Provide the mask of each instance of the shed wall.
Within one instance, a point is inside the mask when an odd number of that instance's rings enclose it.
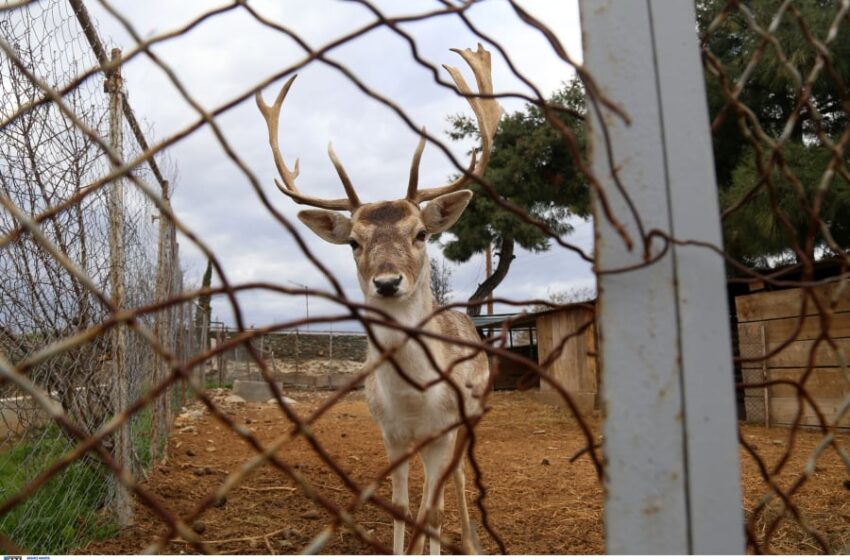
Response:
[[[839,292],[837,283],[816,288],[809,297],[801,288],[736,296],[736,306],[738,318],[739,350],[741,358],[755,358],[783,348],[766,360],[741,363],[744,383],[786,380],[801,383],[823,414],[827,424],[850,428],[850,419],[847,415],[836,424],[836,413],[840,405],[850,394],[850,385],[842,374],[840,357],[836,350],[850,357],[850,288]],[[745,388],[746,421],[776,425],[792,424],[801,406],[797,388],[792,385],[779,384],[763,388]],[[810,405],[803,403],[802,425],[819,426],[823,423]],[[817,310],[819,306],[827,310],[835,298],[830,324],[823,325]],[[823,337],[826,328],[836,345],[834,350]]]
[[[536,322],[539,360],[541,364],[555,351],[565,338],[569,337],[563,344],[562,350],[546,369],[550,376],[569,393],[583,414],[598,408],[599,379],[596,358],[596,337],[593,311],[586,307],[573,307],[539,316]],[[544,401],[562,405],[564,401],[550,383],[541,378],[540,387],[540,396]]]

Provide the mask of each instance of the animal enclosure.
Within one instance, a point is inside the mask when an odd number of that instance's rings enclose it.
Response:
[[[631,554],[850,553],[850,376],[848,366],[850,247],[850,2],[599,0],[545,3],[542,13],[521,2],[226,2],[220,5],[94,0],[21,0],[0,5],[0,549],[5,554],[118,553],[365,554],[428,550],[449,553],[598,553]],[[428,253],[443,250],[482,269],[444,305],[433,304]],[[598,298],[593,306],[554,301],[557,290],[574,287],[577,262],[595,275]],[[737,298],[734,346],[725,290],[730,277],[763,289]],[[473,316],[490,303],[504,319],[475,338]],[[529,328],[532,315],[538,336],[512,341],[510,327]],[[514,390],[498,380],[539,380],[539,389]],[[746,418],[735,418],[735,389],[745,395]],[[795,267],[794,277],[772,272],[780,264]],[[512,281],[531,270],[534,282]]]

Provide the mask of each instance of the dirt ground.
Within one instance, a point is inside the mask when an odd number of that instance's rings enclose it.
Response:
[[[565,410],[539,403],[528,393],[502,392],[491,398],[492,411],[479,426],[477,452],[487,493],[484,503],[491,525],[512,554],[598,554],[604,552],[602,489],[587,454],[572,463],[568,459],[586,445],[580,431]],[[304,497],[291,480],[273,467],[263,466],[229,494],[225,503],[207,510],[195,527],[216,552],[231,554],[289,554],[298,552],[327,525],[331,516]],[[144,486],[175,513],[183,516],[255,453],[208,413],[200,411],[182,419],[171,438],[168,464],[154,469]],[[365,483],[387,464],[379,434],[360,393],[353,393],[334,407],[315,426],[316,437],[341,467],[358,483]],[[824,452],[812,477],[793,498],[811,528],[819,532],[835,553],[850,545],[850,475],[833,450]],[[279,457],[297,468],[323,495],[344,507],[353,495],[300,438],[280,450]],[[137,554],[165,531],[163,522],[145,508],[139,505],[136,524],[115,539],[91,544],[79,554]],[[252,403],[224,405],[229,414],[252,430],[261,442],[269,442],[287,431],[289,425],[275,405]],[[793,521],[784,519],[771,539],[771,553],[818,553],[817,542]],[[772,469],[787,444],[788,430],[745,426],[743,435]],[[791,483],[820,439],[816,433],[802,432],[797,435],[794,454],[779,478],[784,487]],[[767,490],[755,462],[742,451],[745,508],[749,515]],[[354,517],[380,541],[392,545],[391,515],[366,505]],[[372,549],[346,530],[336,532],[322,552],[341,554],[372,553]],[[496,543],[483,527],[476,501],[479,495],[467,463],[468,499],[484,553],[498,552]],[[453,489],[448,488],[443,535],[459,544],[459,523]],[[329,393],[295,393],[296,411],[303,416],[316,409]],[[421,486],[421,467],[415,461],[411,469],[411,509],[417,510]],[[765,523],[781,512],[776,501],[754,523],[756,535],[763,534]],[[173,539],[165,552],[171,554],[194,553],[193,547]],[[377,493],[389,501],[390,487],[387,479]],[[850,450],[850,436],[841,436],[840,445]],[[599,418],[589,421],[595,433],[599,433]]]

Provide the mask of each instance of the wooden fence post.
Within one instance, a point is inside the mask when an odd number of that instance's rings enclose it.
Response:
[[[124,242],[124,204],[123,179],[119,177],[112,181],[109,192],[108,208],[109,228],[111,301],[119,309],[123,309],[125,301],[124,269],[125,265]],[[123,158],[123,83],[121,73],[121,50],[116,48],[111,51],[111,63],[114,65],[107,74],[105,90],[109,96],[109,144],[122,160]],[[114,388],[114,413],[118,414],[127,409],[129,404],[129,377],[126,351],[127,347],[126,325],[118,323],[112,330],[111,341]],[[117,477],[113,477],[114,493],[114,510],[119,526],[124,527],[129,526],[133,520],[132,500],[128,489],[121,484]],[[131,424],[128,419],[116,432],[115,437],[114,455],[119,464],[128,470],[132,469],[132,449]]]
[[[173,276],[171,253],[171,242],[168,218],[161,212],[159,218],[157,260],[154,301],[160,302],[166,300],[171,294],[171,283],[167,280]],[[164,436],[163,428],[165,424],[164,420],[166,393],[150,402],[152,417],[151,428],[150,455],[153,461],[159,460],[160,444],[160,438]],[[154,333],[158,341],[166,348],[173,347],[168,327],[170,323],[171,309],[165,309],[156,313],[154,321]],[[152,386],[157,384],[164,378],[167,365],[162,357],[156,355]],[[167,206],[169,201],[168,182],[162,185],[161,196],[163,203]]]
[[[608,554],[743,554],[744,538],[731,346],[723,259],[715,251],[692,245],[666,245],[663,237],[654,237],[647,252],[658,259],[647,265],[637,215],[646,233],[655,230],[679,240],[695,240],[722,247],[717,196],[703,75],[696,34],[695,8],[693,2],[598,0],[580,0],[584,45],[584,65],[601,93],[624,110],[629,122],[599,104],[589,104],[592,169],[612,212],[634,242],[632,250],[608,219],[598,210],[595,217],[599,348],[605,414],[604,449],[606,460],[605,525]],[[631,206],[617,187],[617,179],[631,198]]]

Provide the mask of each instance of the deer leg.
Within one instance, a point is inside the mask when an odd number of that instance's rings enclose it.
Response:
[[[461,524],[462,546],[467,553],[474,554],[471,532],[470,520],[465,492],[465,475],[463,467],[463,463],[461,460],[453,472],[453,482],[456,490],[459,513]]]
[[[421,524],[425,520],[428,508],[430,492],[429,480],[426,473],[424,482],[420,504],[416,520],[417,520],[417,524]],[[424,541],[424,535],[418,531],[414,533],[414,537],[410,547],[410,554],[418,555],[423,553]]]
[[[392,494],[392,504],[403,510],[405,517],[409,515],[408,477],[409,473],[409,460],[404,460],[391,472]],[[404,554],[405,523],[404,519],[393,518],[393,554]],[[396,450],[387,445],[389,458],[392,463],[404,454],[404,450]]]
[[[440,480],[444,473],[451,459],[451,452],[453,448],[454,438],[453,434],[438,439],[421,450],[420,454],[424,467],[425,483],[418,521],[426,520],[429,527],[434,533],[429,542],[429,552],[433,555],[440,555],[440,536],[444,504],[444,484],[440,484]],[[421,553],[424,537],[420,536],[414,544],[413,554]]]
[[[457,496],[457,500],[461,524],[462,546],[467,553],[475,553],[472,538],[470,520],[466,498],[465,489],[464,457],[466,450],[468,441],[463,428],[459,428],[455,445],[455,455],[459,455],[459,460],[452,474],[454,484]]]

